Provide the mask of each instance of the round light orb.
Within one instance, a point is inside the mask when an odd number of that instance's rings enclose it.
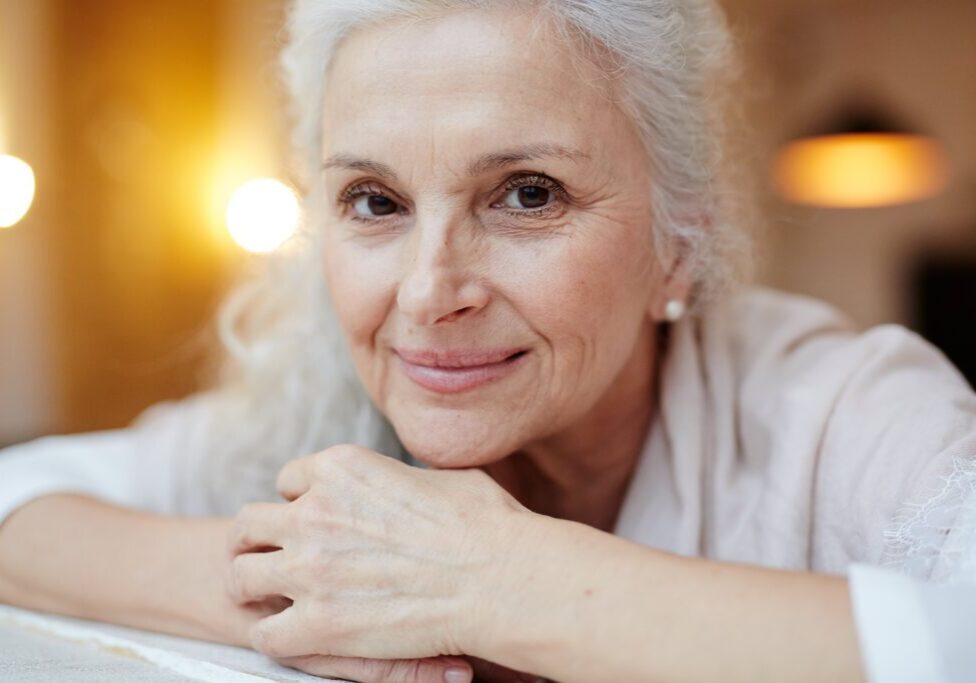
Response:
[[[242,185],[233,194],[226,209],[226,221],[229,232],[235,243],[251,253],[269,253],[277,249],[297,232],[300,220],[300,205],[296,192],[280,181],[269,178],[251,180]]]
[[[27,214],[33,202],[36,187],[34,173],[30,165],[17,157],[6,155],[0,155],[0,229],[13,227]]]
[[[925,136],[899,133],[833,134],[790,142],[779,151],[773,170],[773,183],[780,195],[793,203],[832,208],[873,208],[915,202],[936,196],[946,188],[949,175],[947,158],[938,142]]]

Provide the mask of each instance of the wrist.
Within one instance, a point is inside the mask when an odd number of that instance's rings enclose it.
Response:
[[[169,539],[168,554],[181,560],[174,573],[165,580],[174,588],[164,598],[160,609],[170,613],[180,635],[220,643],[244,646],[248,644],[246,626],[239,617],[240,608],[231,601],[225,587],[225,577],[230,560],[227,550],[227,540],[232,520],[221,518],[174,518],[164,521],[171,526],[170,533],[161,536]]]
[[[517,510],[502,524],[501,545],[476,591],[476,607],[470,611],[476,617],[469,622],[469,636],[464,643],[464,652],[519,670],[530,671],[547,649],[559,650],[566,635],[564,616],[583,590],[575,581],[578,548],[587,530],[597,532],[584,525],[523,510]]]

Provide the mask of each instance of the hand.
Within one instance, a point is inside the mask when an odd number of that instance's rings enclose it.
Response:
[[[289,600],[279,596],[273,596],[263,600],[241,604],[231,598],[226,591],[226,576],[231,567],[234,555],[227,552],[228,538],[232,536],[234,527],[231,519],[218,518],[187,521],[181,520],[180,536],[189,556],[191,549],[195,559],[188,567],[189,575],[185,581],[187,585],[195,586],[199,598],[187,601],[192,610],[192,617],[198,624],[197,630],[182,635],[243,647],[250,647],[250,629],[262,618],[279,612],[288,606]]]
[[[301,657],[278,659],[279,663],[314,675],[372,683],[468,683],[472,680],[472,668],[475,683],[544,683],[545,679],[529,674],[517,672],[497,664],[473,657],[460,658],[454,657],[444,657],[415,660],[374,660],[313,655]]]
[[[323,676],[375,683],[470,683],[473,668],[475,683],[544,683],[545,679],[534,675],[511,670],[499,664],[475,657],[433,657],[426,659],[359,659],[351,657],[332,657],[321,655],[310,655],[303,657],[294,657],[276,660],[280,664],[317,676]]]
[[[472,666],[462,658],[454,657],[438,657],[418,659],[396,660],[371,659],[316,655],[277,659],[278,663],[313,675],[363,683],[472,683]],[[510,683],[507,681],[499,681],[496,683]]]
[[[254,648],[276,658],[328,655],[374,659],[419,659],[445,654],[478,654],[475,648],[486,627],[486,600],[506,567],[511,543],[530,513],[481,470],[422,470],[356,446],[338,446],[285,465],[278,478],[278,490],[289,504],[248,504],[235,519],[234,557],[227,588],[240,605],[264,600],[273,596],[286,596],[294,603],[278,614],[261,619],[250,632]]]

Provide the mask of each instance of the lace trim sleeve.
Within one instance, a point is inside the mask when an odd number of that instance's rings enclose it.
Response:
[[[905,506],[885,533],[886,550],[884,564],[910,576],[950,582],[976,582],[976,454],[969,457],[955,456],[949,473],[943,477],[935,494]]]

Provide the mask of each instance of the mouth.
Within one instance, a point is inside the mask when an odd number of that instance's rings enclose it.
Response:
[[[523,364],[523,359],[530,353],[524,349],[477,350],[451,350],[443,351],[394,349],[395,354],[406,376],[420,387],[439,394],[458,394],[498,381],[510,375]]]

